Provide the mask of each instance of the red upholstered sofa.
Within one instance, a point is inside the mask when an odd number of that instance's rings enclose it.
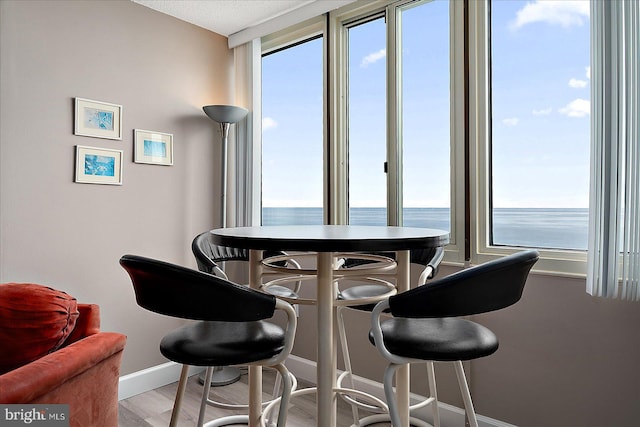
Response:
[[[70,426],[85,427],[89,426],[108,427],[118,425],[118,384],[121,359],[126,340],[123,334],[108,332],[100,332],[100,314],[98,305],[88,304],[77,304],[74,298],[54,289],[32,284],[0,284],[0,387],[0,404],[68,404]]]

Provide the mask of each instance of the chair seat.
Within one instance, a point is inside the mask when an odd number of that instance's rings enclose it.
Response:
[[[498,349],[498,340],[494,333],[485,327],[474,322],[459,318],[418,318],[393,318],[381,323],[381,328],[384,339],[385,345],[390,352],[398,356],[422,360],[441,361],[449,361],[468,360],[490,355]],[[371,331],[369,337],[370,342],[375,343]]]
[[[178,329],[168,334],[161,340],[160,347],[161,353],[171,361],[194,366],[222,366],[246,364],[270,358],[281,353],[285,344],[285,331],[277,325],[265,321],[247,322],[233,322],[210,321],[194,323]]]
[[[383,285],[369,284],[364,284],[350,287],[340,291],[339,299],[348,301],[381,296],[389,292],[389,288]],[[349,308],[364,311],[373,311],[375,304],[366,304],[362,305],[349,306]]]

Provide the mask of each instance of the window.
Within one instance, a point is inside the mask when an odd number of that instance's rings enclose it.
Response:
[[[572,275],[584,275],[586,258],[589,161],[590,46],[588,1],[479,0],[475,1],[419,0],[355,1],[321,18],[326,38],[311,40],[299,36],[302,24],[293,29],[263,39],[263,72],[262,211],[264,224],[344,223],[359,224],[395,224],[451,230],[451,242],[444,261],[480,263],[525,247],[538,247],[542,256],[537,269]]]
[[[323,38],[316,38],[264,56],[262,62],[262,111],[262,223],[266,225],[323,224]]]
[[[589,2],[492,1],[490,14],[491,114],[490,152],[491,156],[490,245],[503,246],[520,246],[555,249],[586,250],[588,229],[590,104],[590,53]]]
[[[451,230],[451,148],[452,144],[451,127],[451,63],[449,5],[448,1],[436,1],[429,3],[422,3],[401,9],[401,52],[402,140],[403,226],[426,227]]]
[[[452,51],[456,38],[461,40],[463,3],[444,0],[403,1],[397,2],[356,2],[330,14],[326,21],[331,35],[325,56],[324,92],[323,87],[321,39],[309,41],[302,36],[304,24],[263,38],[262,79],[262,184],[261,196],[263,224],[306,224],[323,222],[367,225],[402,224],[407,226],[441,228],[451,230],[451,251],[456,252],[455,237],[461,227],[453,227],[453,216],[463,214],[465,209],[459,209],[462,182],[453,185],[452,163],[459,160],[462,132],[454,131],[463,127],[462,114],[453,114],[454,106],[461,110],[461,49],[454,55]],[[458,34],[453,36],[454,15]],[[323,123],[327,142],[323,146]],[[323,93],[326,112],[323,117]]]
[[[453,141],[451,114],[453,92],[451,85],[451,12],[455,8],[447,1],[407,1],[392,3],[386,9],[364,12],[353,17],[347,13],[336,18],[347,38],[348,65],[346,82],[347,104],[348,190],[349,224],[375,225],[386,224],[451,229],[451,202],[453,193],[450,170]]]
[[[319,40],[292,43],[282,34],[271,35],[262,62],[262,224],[302,224],[322,222],[322,208],[331,210],[325,217],[333,218],[332,222],[347,222],[353,224],[394,224],[451,229],[451,197],[453,193],[450,170],[452,144],[451,89],[450,3],[445,0],[425,1],[402,1],[385,7],[360,2],[336,13],[335,63],[341,64],[331,87],[344,94],[329,120],[328,134],[341,127],[335,151],[322,146],[322,78],[321,71],[322,45]],[[294,117],[310,105],[315,108],[295,125],[275,117]],[[300,190],[288,193],[289,186],[302,185],[312,179],[309,191]],[[300,129],[306,140],[292,142],[296,135],[289,131]],[[321,158],[325,156],[325,174],[330,176],[323,187]],[[389,45],[393,51],[394,64],[387,61]],[[285,39],[283,45],[275,46],[272,40]],[[400,67],[402,73],[388,71]],[[316,99],[311,93],[311,88],[318,94]],[[389,92],[390,87],[398,88],[396,92]],[[401,212],[399,217],[392,212]]]
[[[589,1],[563,2],[495,0],[469,3],[469,136],[469,176],[470,258],[473,263],[480,263],[528,247],[538,248],[542,257],[535,269],[571,276],[585,275],[586,253],[589,150]]]
[[[358,225],[387,225],[386,203],[387,202],[386,179],[384,168],[386,157],[386,27],[384,17],[381,17],[348,27],[348,99],[347,103],[348,119],[348,188],[349,224]]]

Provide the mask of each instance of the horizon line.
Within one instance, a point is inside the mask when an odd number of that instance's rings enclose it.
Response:
[[[494,207],[493,209],[566,209],[579,209],[588,210],[590,207],[566,207],[550,206],[546,207],[540,206],[532,206],[528,207],[518,206],[502,206],[498,207]],[[288,206],[264,206],[261,208],[284,209],[296,208],[313,209],[323,209],[323,206],[294,206],[290,205]],[[433,206],[429,207],[423,206],[406,206],[402,209],[451,209],[448,207],[443,207]],[[378,206],[354,206],[349,209],[386,209],[386,207]]]

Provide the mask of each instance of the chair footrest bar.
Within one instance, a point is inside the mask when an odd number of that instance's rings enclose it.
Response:
[[[358,425],[353,424],[349,427],[365,427],[373,424],[382,423],[390,423],[390,418],[388,414],[375,414],[370,416],[365,417],[359,420]],[[418,419],[414,417],[410,417],[410,426],[415,427],[434,427],[425,421]]]
[[[261,427],[267,427],[266,420],[270,419],[270,415],[273,410],[279,403],[279,398],[274,400],[265,407],[262,413],[261,420]],[[290,397],[290,401],[295,397],[302,395],[316,393],[318,388],[313,387],[309,388],[300,389],[295,391],[292,391]]]
[[[349,404],[370,412],[379,413],[388,413],[388,407],[384,401],[375,397],[370,394],[355,390],[351,388],[344,388],[342,385],[343,380],[350,374],[346,371],[341,374],[337,378],[335,391],[339,394],[339,396]],[[363,402],[352,395],[356,395],[356,394],[369,402]]]
[[[249,425],[249,415],[233,415],[213,420],[204,424],[203,427],[220,427],[230,425],[244,424]]]
[[[437,403],[434,397],[429,397],[415,404],[409,406],[410,411],[412,411],[417,410],[426,406],[430,404],[437,404]]]
[[[229,404],[217,401],[207,398],[207,405],[221,409],[232,410],[248,410],[249,405],[244,403],[238,404]],[[290,374],[292,385],[292,392],[296,390],[298,385],[297,379],[291,372]],[[271,399],[262,403],[263,407],[265,407],[271,403],[275,401],[279,401],[281,397],[275,397]]]

